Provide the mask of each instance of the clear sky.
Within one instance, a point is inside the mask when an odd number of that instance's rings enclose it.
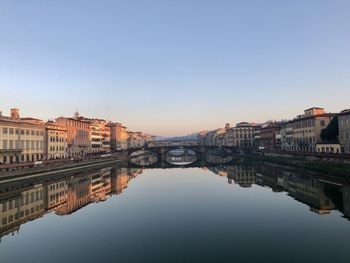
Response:
[[[226,122],[235,123],[240,121],[261,122],[271,119],[291,118],[311,106],[325,107],[327,111],[337,112],[350,106],[350,0],[295,0],[291,1],[271,0],[130,0],[96,1],[80,0],[33,1],[0,0],[0,109],[6,115],[11,107],[20,107],[22,116],[30,116],[46,119],[60,116],[71,116],[77,108],[83,116],[104,118],[124,123],[132,130],[138,130],[159,135],[178,135],[200,130],[223,127]]]

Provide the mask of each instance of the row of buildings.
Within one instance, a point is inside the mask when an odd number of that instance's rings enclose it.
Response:
[[[31,162],[52,159],[83,156],[95,153],[107,153],[119,150],[124,150],[130,148],[137,148],[144,147],[145,143],[155,138],[153,136],[139,132],[128,131],[128,129],[120,123],[112,122],[108,122],[102,119],[87,118],[80,116],[77,111],[73,117],[59,117],[52,121],[45,121],[34,118],[21,118],[18,109],[11,109],[11,116],[3,116],[0,112],[0,163]]]
[[[221,128],[207,132],[201,132],[200,136],[205,146],[223,146],[243,148],[257,148],[269,150],[300,152],[348,153],[350,153],[350,110],[345,110],[339,113],[327,113],[324,108],[314,107],[304,111],[304,114],[296,116],[294,119],[281,121],[269,121],[265,123],[249,123],[245,122],[239,123],[234,127],[230,127],[230,124],[226,124],[225,128]]]

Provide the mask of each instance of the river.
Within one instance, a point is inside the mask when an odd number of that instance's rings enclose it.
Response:
[[[73,175],[60,174],[55,177],[0,185],[0,263],[33,262],[229,262],[250,262],[254,261],[271,262],[350,262],[350,181],[302,174],[255,163],[241,161],[237,164],[187,168],[183,166],[169,169],[108,166],[101,169],[79,172]]]

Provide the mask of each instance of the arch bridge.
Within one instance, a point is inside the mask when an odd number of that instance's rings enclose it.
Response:
[[[180,149],[184,149],[193,150],[196,154],[196,162],[206,162],[206,155],[208,151],[220,148],[226,149],[231,151],[235,156],[240,152],[237,148],[233,147],[227,147],[207,146],[203,145],[202,140],[165,140],[163,141],[150,141],[143,150],[148,150],[152,152],[158,156],[158,162],[161,163],[166,162],[166,156],[168,152],[173,150]],[[140,149],[130,149],[129,154],[137,151]]]

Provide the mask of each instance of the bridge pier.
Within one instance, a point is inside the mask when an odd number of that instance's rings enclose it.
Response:
[[[160,147],[160,161],[161,163],[166,162],[166,149],[162,147],[161,149]]]

